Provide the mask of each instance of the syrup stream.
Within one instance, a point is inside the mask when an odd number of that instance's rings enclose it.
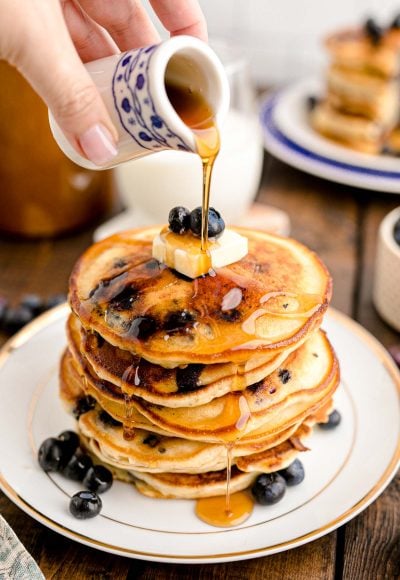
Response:
[[[213,112],[210,106],[199,92],[195,92],[188,87],[180,87],[166,84],[167,94],[176,111],[185,123],[193,132],[195,139],[198,153],[201,159],[203,178],[201,235],[201,250],[207,262],[207,271],[212,271],[211,258],[208,249],[208,223],[211,179],[214,163],[220,148],[220,137]],[[221,525],[230,526],[238,524],[251,513],[251,502],[245,494],[244,499],[239,495],[235,493],[234,509],[231,499],[231,474],[233,449],[236,440],[240,438],[240,432],[243,431],[250,417],[249,411],[246,399],[242,395],[239,399],[239,416],[236,426],[235,441],[223,442],[225,444],[227,455],[225,509],[222,503],[224,497],[204,498],[197,502],[196,512],[200,518],[214,525]],[[235,379],[239,389],[243,382],[243,369],[241,368]]]

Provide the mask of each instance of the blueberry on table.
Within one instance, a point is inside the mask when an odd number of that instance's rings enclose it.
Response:
[[[64,441],[54,438],[47,438],[41,445],[38,452],[38,460],[41,467],[45,472],[57,472],[62,468],[66,460],[66,449]]]
[[[320,428],[325,430],[329,430],[333,429],[339,425],[341,421],[341,417],[340,413],[336,410],[334,410],[329,416],[327,422],[323,423],[319,423]]]
[[[400,246],[400,217],[396,222],[393,229],[393,236],[396,243]]]
[[[287,486],[294,486],[300,484],[304,480],[305,474],[303,465],[299,459],[294,460],[288,467],[278,472],[285,479]]]
[[[42,299],[39,295],[32,293],[23,295],[21,300],[20,305],[28,309],[32,312],[33,316],[36,316],[41,313],[44,309],[44,303]]]
[[[281,500],[285,493],[286,489],[286,481],[279,473],[275,472],[274,473],[262,474],[256,480],[252,488],[252,494],[257,502],[262,505],[271,505],[276,503]]]
[[[208,213],[208,237],[219,237],[223,232],[225,228],[225,223],[223,219],[218,211],[211,207]],[[190,217],[190,227],[194,235],[201,236],[202,220],[202,207],[197,207],[191,212]]]
[[[50,295],[52,296],[48,297],[45,303],[44,308],[47,310],[54,307],[66,302],[67,298],[65,294],[59,293],[61,294]]]
[[[3,320],[8,307],[8,303],[7,299],[3,296],[0,296],[0,325],[2,325]]]
[[[176,206],[169,212],[169,216],[168,220],[171,231],[178,234],[182,234],[189,230],[190,226],[190,211],[186,208],[182,206]]]
[[[58,437],[58,439],[64,442],[66,453],[68,453],[70,458],[79,446],[80,440],[78,434],[71,430],[67,430],[62,432]]]
[[[31,310],[23,306],[17,306],[15,307],[9,307],[5,310],[2,322],[3,329],[9,332],[15,332],[22,328],[26,324],[32,321],[34,316]]]
[[[111,471],[105,467],[101,465],[95,465],[88,470],[83,480],[83,485],[89,490],[98,493],[103,493],[109,489],[112,485],[113,481],[113,477]]]
[[[69,507],[71,514],[75,517],[79,519],[88,519],[97,516],[100,512],[102,508],[102,502],[100,498],[96,493],[89,491],[84,490],[76,493],[71,498]]]
[[[88,455],[83,453],[79,448],[71,457],[68,462],[62,470],[62,474],[69,479],[76,481],[82,481],[93,464],[92,459]]]

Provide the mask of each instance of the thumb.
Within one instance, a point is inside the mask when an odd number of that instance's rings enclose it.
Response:
[[[60,128],[77,152],[100,166],[110,162],[117,153],[116,145],[118,134],[108,114],[102,99],[89,74],[80,59],[70,37],[58,2],[46,1],[31,3],[31,15],[25,13],[22,31],[14,41],[22,44],[12,49],[10,58],[17,67],[47,104]]]

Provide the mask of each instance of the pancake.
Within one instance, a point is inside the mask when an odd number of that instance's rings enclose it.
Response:
[[[400,62],[398,57],[399,51],[399,44],[395,40],[393,35],[386,34],[379,43],[374,44],[362,28],[350,28],[338,32],[329,36],[325,41],[325,45],[332,59],[336,64],[351,69],[386,78],[393,78],[397,77],[400,71]]]
[[[190,364],[182,368],[167,369],[151,363],[117,347],[109,344],[96,333],[85,331],[76,316],[70,316],[67,325],[67,331],[70,347],[76,358],[81,359],[81,364],[89,364],[97,376],[121,388],[125,394],[141,397],[148,402],[170,407],[186,407],[201,405],[234,390],[242,390],[266,377],[282,364],[287,357],[298,345],[293,346],[279,353],[265,364],[262,356],[252,358],[242,365],[223,363],[217,363],[212,365]]]
[[[385,145],[386,145],[387,152],[391,154],[396,156],[400,156],[400,126],[398,126],[393,129],[389,135]]]
[[[280,368],[260,382],[248,387],[243,391],[233,392],[200,406],[188,408],[169,408],[147,403],[143,399],[133,398],[132,404],[136,410],[153,424],[176,436],[192,439],[211,442],[232,441],[238,438],[250,441],[252,431],[262,428],[264,435],[278,432],[297,422],[301,421],[330,398],[337,387],[339,379],[338,364],[331,345],[323,332],[319,331],[313,335],[298,349],[289,355],[285,362],[284,368]]]
[[[121,425],[126,421],[126,405],[121,399],[119,403],[105,400],[100,389],[93,386],[93,380],[84,379],[75,361],[70,352],[66,351],[62,359],[60,378],[60,397],[69,412],[73,412],[78,403],[78,399],[86,395],[90,395],[99,403],[92,415],[84,416],[85,426],[82,430],[89,437],[96,440],[96,445],[110,447],[109,442],[105,444],[101,432],[110,433],[110,426],[106,427],[99,416],[99,409],[104,409],[112,419]],[[238,440],[235,444],[235,454],[238,456],[261,451],[275,445],[289,437],[300,424],[296,423],[280,430],[270,433],[268,425],[264,425]],[[170,436],[169,432],[152,423],[135,409],[130,407],[129,421],[134,425],[133,434],[134,439],[137,431],[149,432],[166,437]],[[331,399],[327,398],[314,407],[312,415],[306,417],[308,421],[313,416],[318,423],[326,421],[332,405]],[[120,431],[117,435],[121,443],[120,437],[124,434]],[[121,449],[118,450],[118,457],[120,457]],[[133,432],[129,429],[129,438]],[[112,456],[112,452],[108,451],[108,455]]]
[[[196,498],[226,495],[226,469],[198,474],[150,473],[134,471],[130,471],[136,480],[135,485],[142,494],[152,497],[198,499]],[[271,473],[287,467],[294,461],[301,451],[296,446],[299,442],[293,443],[288,440],[278,446],[259,454],[252,460],[252,456],[240,459],[231,469],[230,488],[230,494],[250,487],[261,473]],[[306,427],[298,434],[298,441],[307,438],[311,433],[311,429]],[[239,467],[239,463],[246,469],[244,471]],[[307,449],[303,446],[302,452]]]
[[[149,497],[163,499],[196,499],[204,497],[211,497],[226,494],[226,470],[199,474],[153,474],[137,472],[131,472],[136,487],[139,492]],[[231,473],[230,484],[230,492],[233,493],[244,490],[252,485],[259,474],[242,472],[233,466]]]
[[[385,79],[336,65],[332,65],[328,70],[327,77],[328,92],[327,97],[328,101],[333,107],[346,113],[364,116],[382,123],[388,130],[396,124],[399,114],[399,86],[398,81]]]
[[[106,384],[93,376],[89,380],[82,369],[72,355],[68,348],[62,356],[59,377],[59,392],[61,400],[68,412],[74,412],[79,398],[90,396],[102,406],[112,418],[119,422],[123,421],[125,417],[125,405],[124,398],[118,388],[110,383]],[[135,425],[135,427],[142,429],[149,429],[161,435],[168,435],[168,432],[157,426],[152,424],[134,408],[129,409],[130,419]],[[115,400],[112,396],[111,389],[115,389]]]
[[[135,429],[132,436],[128,441],[124,438],[122,425],[110,425],[107,418],[102,420],[103,414],[98,408],[83,414],[79,419],[79,432],[84,438],[88,449],[102,460],[120,469],[135,470],[150,473],[160,473],[164,472],[179,473],[202,473],[224,469],[227,465],[227,451],[225,445],[206,443],[174,437],[156,435],[150,431]],[[241,471],[254,471],[259,462],[264,460],[263,452],[276,447],[286,441],[306,436],[310,432],[311,426],[316,420],[310,416],[303,425],[296,424],[277,435],[273,435],[265,444],[263,449],[252,449],[251,445],[235,445],[232,450],[232,461],[241,466]],[[272,461],[270,454],[268,461]],[[242,461],[246,455],[246,462]]]
[[[98,379],[94,373],[79,367],[79,363],[75,360],[76,374],[81,377],[83,392],[92,395],[110,415],[130,428],[142,428],[169,435],[214,443],[240,438],[243,443],[256,442],[262,443],[266,438],[287,428],[292,424],[300,422],[308,415],[327,403],[337,386],[339,379],[338,365],[331,345],[322,331],[318,331],[286,359],[284,368],[280,368],[263,380],[240,391],[233,392],[196,407],[180,408],[170,408],[148,403],[136,397],[126,397],[120,389],[111,383]],[[65,363],[72,364],[66,359]]]
[[[336,109],[326,100],[318,103],[310,113],[310,120],[313,128],[324,136],[337,142],[361,152],[373,154],[379,153],[382,147],[385,134],[385,127],[379,123],[360,115],[356,115],[348,114]]]
[[[99,333],[110,344],[131,352],[155,364],[170,368],[186,364],[234,363],[243,364],[253,357],[266,356],[265,362],[271,360],[286,349],[298,344],[319,326],[331,296],[331,279],[325,267],[315,254],[296,241],[265,233],[239,229],[240,233],[248,237],[249,253],[245,258],[210,275],[191,280],[160,264],[151,257],[151,243],[159,228],[148,228],[115,235],[94,245],[86,251],[74,268],[70,281],[70,305],[85,329]]]
[[[95,461],[104,465],[110,469],[116,478],[126,482],[134,483],[138,491],[147,496],[157,498],[197,499],[203,497],[210,497],[226,494],[226,469],[201,473],[151,473],[142,471],[121,469],[109,463],[100,455],[93,453],[88,440],[82,435],[83,444],[91,451]],[[297,441],[293,442],[289,440],[256,456],[252,462],[250,457],[241,465],[247,470],[243,471],[236,464],[231,468],[230,488],[230,494],[250,487],[261,473],[270,473],[288,467],[305,447],[299,448],[299,442],[309,437],[311,429],[307,427],[297,433]]]

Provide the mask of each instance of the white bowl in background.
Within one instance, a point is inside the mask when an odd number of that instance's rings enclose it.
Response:
[[[396,242],[394,238],[394,225],[400,217],[400,206],[390,212],[382,221],[379,229],[375,268],[374,278],[373,299],[376,308],[381,317],[389,324],[398,331],[400,331],[400,247]]]

